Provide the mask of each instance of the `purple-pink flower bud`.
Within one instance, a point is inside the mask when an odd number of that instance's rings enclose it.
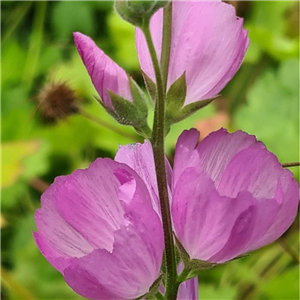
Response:
[[[200,100],[212,98],[218,94],[232,78],[240,67],[249,43],[247,32],[243,28],[243,19],[236,17],[235,11],[234,7],[220,1],[173,1],[170,54],[168,78],[167,88],[186,72],[186,86],[187,92],[185,101],[185,105]],[[142,71],[155,82],[154,72],[149,53],[143,33],[137,27],[136,32],[136,46]],[[158,57],[161,58],[163,15],[163,10],[161,9],[151,18],[150,27],[154,44]]]
[[[126,299],[135,299],[147,293],[155,280],[159,277],[164,246],[162,224],[157,214],[153,209],[148,191],[143,181],[132,169],[125,165],[108,159],[97,159],[88,169],[75,171],[71,175],[58,177],[55,181],[43,195],[41,207],[36,213],[35,218],[38,230],[34,235],[37,245],[44,256],[64,277],[67,283],[79,294],[90,299],[103,299],[107,300]]]
[[[131,92],[128,77],[125,71],[117,64],[104,53],[94,42],[91,38],[79,32],[75,32],[73,35],[77,49],[97,91],[105,105],[112,109],[113,109],[111,98],[108,92],[108,90],[120,96],[129,101],[133,102],[133,98]]]

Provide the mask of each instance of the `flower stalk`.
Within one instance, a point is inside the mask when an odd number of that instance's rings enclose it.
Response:
[[[162,43],[161,62],[161,69],[163,84],[164,92],[166,92],[167,88],[168,73],[170,56],[171,35],[172,21],[172,2],[170,2],[170,4],[164,8],[163,19],[163,32]]]
[[[173,234],[170,208],[168,194],[166,173],[164,145],[165,129],[165,101],[168,66],[170,43],[171,21],[163,25],[169,28],[164,31],[164,36],[168,35],[170,37],[163,37],[164,41],[162,51],[162,57],[164,61],[164,78],[162,75],[159,63],[151,35],[148,21],[142,29],[146,39],[154,69],[156,80],[156,94],[154,118],[151,142],[153,151],[160,203],[164,234],[166,265],[166,291],[165,295],[167,300],[176,300],[178,289],[177,279],[176,260],[175,256]],[[170,8],[164,8],[168,10],[168,14],[172,12]],[[163,18],[170,21],[170,16]]]

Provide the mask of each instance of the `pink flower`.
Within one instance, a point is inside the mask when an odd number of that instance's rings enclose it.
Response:
[[[41,208],[36,213],[35,218],[38,230],[34,235],[37,245],[44,256],[64,277],[67,283],[79,294],[90,299],[135,299],[145,294],[160,274],[164,244],[162,224],[157,214],[153,209],[148,191],[143,181],[132,169],[125,165],[108,159],[97,159],[88,169],[75,171],[71,175],[58,177],[55,181],[42,196]]]
[[[289,170],[283,169],[275,156],[267,150],[263,143],[257,141],[254,137],[240,131],[230,134],[223,129],[211,134],[197,145],[199,134],[196,129],[184,131],[178,140],[175,153],[173,175],[168,167],[168,176],[173,224],[176,236],[192,259],[221,263],[269,244],[281,236],[291,225],[297,213],[299,198],[299,187],[292,174]],[[146,141],[144,145],[127,146],[120,149],[116,157],[118,161],[126,164],[132,168],[148,183],[147,187],[153,194],[157,193],[155,174],[151,156]],[[152,201],[157,201],[158,197],[152,196]]]
[[[104,53],[101,49],[97,47],[93,40],[87,36],[76,31],[73,35],[77,49],[87,70],[96,89],[102,100],[108,107],[112,109],[111,97],[108,92],[109,91],[119,95],[125,99],[132,102],[133,98],[131,92],[128,77],[125,71],[120,67]]]
[[[222,263],[243,254],[260,248],[272,242],[281,236],[291,225],[296,215],[299,201],[299,187],[292,174],[289,170],[283,169],[275,156],[267,150],[263,143],[257,141],[254,137],[240,131],[230,134],[223,129],[209,135],[197,146],[199,134],[195,129],[183,132],[177,142],[174,162],[173,177],[172,205],[171,207],[174,227],[177,237],[191,258],[212,262]]]
[[[179,287],[177,296],[177,300],[197,300],[199,299],[198,286],[198,277],[196,277],[191,279],[190,279],[182,283],[181,284]]]
[[[164,243],[152,149],[150,144],[147,140],[144,144],[130,145],[120,148],[114,161],[107,159],[97,159],[87,170],[78,170],[70,175],[58,177],[50,187],[42,196],[42,205],[35,215],[38,233],[33,233],[37,244],[44,257],[64,276],[67,283],[79,294],[90,299],[134,299],[146,294],[160,273]],[[199,133],[193,129],[182,133],[178,140],[176,147],[173,172],[167,162],[167,175],[174,231],[178,239],[191,258],[217,263],[222,263],[270,243],[282,235],[292,223],[296,215],[299,198],[299,188],[290,171],[282,168],[276,157],[252,136],[240,131],[230,134],[223,129],[211,134],[198,144]],[[182,284],[179,290],[178,299],[197,299],[197,279],[192,279]]]
[[[236,17],[234,7],[225,3],[218,1],[205,2],[201,1],[173,1],[172,28],[168,82],[168,87],[186,71],[187,94],[185,104],[214,97],[219,93],[232,78],[240,67],[249,43],[247,33],[243,28],[243,20]],[[111,91],[132,102],[133,100],[127,75],[125,71],[108,57],[90,38],[76,31],[74,35],[75,44],[94,85],[102,100],[108,107],[112,108],[111,99],[107,91]],[[136,28],[136,46],[141,68],[154,82],[155,80],[154,72],[145,39],[141,30]],[[161,9],[151,18],[151,30],[158,57],[161,55],[163,9]]]
[[[200,100],[211,98],[217,95],[232,78],[240,67],[249,43],[247,32],[243,28],[243,19],[237,18],[234,7],[225,3],[218,1],[173,1],[172,24],[169,71],[168,78],[168,88],[186,71],[187,96],[186,94],[185,105]],[[154,72],[145,39],[140,29],[136,29],[136,46],[141,67],[141,69],[155,82]],[[159,58],[161,54],[163,14],[163,10],[161,9],[152,17],[150,25],[152,37]]]

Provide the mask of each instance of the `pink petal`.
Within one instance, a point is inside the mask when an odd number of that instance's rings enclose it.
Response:
[[[241,191],[249,191],[255,198],[272,198],[276,192],[278,180],[283,170],[276,157],[266,149],[260,148],[255,145],[247,148],[235,154],[235,155],[228,163],[222,174],[219,182],[217,188],[220,193],[227,196],[234,197]]]
[[[73,33],[76,46],[78,51],[87,70],[96,89],[102,100],[108,107],[112,108],[111,100],[107,90],[111,91],[119,95],[125,99],[133,102],[128,79],[126,72],[120,67],[112,60],[99,48],[97,46],[92,39],[85,35],[78,32]]]
[[[253,145],[258,148],[266,148],[261,142],[257,142],[255,136],[249,135],[246,133],[241,131],[237,131],[231,134],[229,134],[226,129],[221,129],[217,131],[212,133],[207,137],[198,145],[197,149],[200,161],[199,162],[200,168],[208,174],[214,182],[218,183],[223,172],[232,158],[240,151],[249,147]]]
[[[299,199],[299,186],[294,178],[292,173],[288,170],[284,170],[279,181],[279,186],[281,190],[282,194],[276,192],[274,199],[281,204],[277,215],[273,223],[268,230],[257,242],[250,245],[246,252],[252,251],[264,246],[272,242],[278,238],[290,227],[294,220],[296,216],[298,211]]]
[[[71,266],[64,273],[67,283],[76,291],[87,297],[91,297],[89,293],[89,279],[92,278],[96,291],[106,290],[103,296],[99,295],[97,299],[134,299],[139,297],[148,292],[150,287],[159,276],[164,246],[162,226],[160,219],[153,209],[145,186],[133,174],[133,178],[137,180],[136,185],[136,191],[132,197],[132,201],[124,202],[126,225],[115,233],[115,241],[112,252],[104,250],[98,249],[88,255],[73,261]],[[87,288],[82,287],[78,288],[82,283],[82,275],[87,283]],[[80,272],[81,276],[76,276],[77,272]]]
[[[55,204],[56,199],[61,197],[57,192],[57,187],[66,180],[66,177],[62,176],[61,177],[57,177],[55,181],[41,197],[41,208],[36,211],[35,217],[35,221],[38,229],[38,233],[33,233],[36,242],[41,252],[54,267],[61,272],[68,264],[70,257],[81,257],[94,250],[94,246],[81,234],[74,229],[60,214]]]
[[[236,17],[234,8],[230,5],[217,1],[206,2],[202,1],[173,1],[172,29],[168,87],[185,72],[187,81],[187,95],[185,103],[186,104],[199,100],[210,98],[218,94],[232,78],[240,67],[249,43],[247,33],[243,28],[243,20]],[[149,55],[144,38],[141,32],[137,29],[136,36],[136,46],[142,70],[154,81],[154,73],[149,59]],[[160,57],[161,45],[162,20],[163,16],[161,9],[151,18],[151,30],[158,57]]]
[[[192,258],[204,260],[208,260],[215,254],[222,250],[230,238],[234,227],[241,215],[251,209],[255,204],[255,200],[251,197],[246,198],[241,201],[237,201],[218,194],[213,182],[209,179],[205,173],[197,171],[197,169],[190,167],[181,175],[173,192],[172,214],[175,231],[179,240]],[[252,234],[252,225],[242,232],[247,240]],[[245,241],[241,240],[240,242],[243,246]]]
[[[200,134],[197,130],[193,128],[193,129],[183,131],[179,137],[176,144],[174,160],[174,165],[173,170],[174,174],[173,179],[173,186],[175,187],[179,177],[186,169],[190,167],[194,167],[198,165],[200,159],[198,153],[195,149],[198,143]]]
[[[197,300],[199,299],[198,290],[198,277],[194,277],[196,278],[190,279],[182,283],[179,287],[177,298],[177,300]]]
[[[76,259],[69,267],[65,269],[64,273],[64,277],[67,283],[71,286],[74,291],[80,295],[89,299],[98,300],[121,300],[125,299],[117,295],[113,292],[109,290],[104,286],[99,283],[98,279],[83,266],[82,267]]]
[[[67,282],[75,291],[86,297],[93,299],[130,299],[139,297],[146,293],[154,282],[159,276],[164,246],[162,224],[158,214],[154,211],[147,188],[142,180],[132,169],[125,165],[111,160],[98,158],[88,169],[75,171],[71,175],[59,177],[42,196],[42,208],[36,213],[36,219],[38,230],[35,236],[38,245],[46,259],[64,275]]]
[[[155,80],[155,75],[152,62],[144,35],[140,29],[136,26],[136,37],[135,39],[136,43],[136,47],[141,68],[154,82]],[[155,47],[158,59],[160,60],[161,52],[162,31],[163,9],[159,9],[151,19],[150,24],[150,28],[152,35],[153,42]]]
[[[154,161],[152,148],[149,141],[145,140],[144,144],[137,144],[122,146],[119,149],[116,155],[115,160],[125,164],[132,168],[140,177],[146,185],[150,194],[154,210],[160,215],[160,206],[159,201],[157,184]],[[172,170],[169,163],[166,158],[167,180],[168,180],[169,190],[171,189],[172,174]]]
[[[255,137],[240,131],[230,134],[223,130],[212,133],[197,146],[199,135],[196,130],[186,131],[179,137],[175,152],[174,167],[172,215],[176,234],[180,241],[192,258],[207,260],[214,262],[224,262],[244,253],[257,249],[273,241],[285,232],[292,223],[297,213],[297,208],[299,201],[299,188],[290,171],[283,169],[275,156],[267,150],[261,142],[257,142]]]
[[[230,134],[224,128],[212,133],[197,145],[199,140],[199,132],[195,129],[191,129],[188,131],[184,131],[178,139],[176,146],[174,161],[174,177],[173,181],[175,185],[178,178],[183,171],[190,166],[197,166],[208,174],[212,180],[218,182],[222,173],[229,162],[234,156],[237,153],[243,149],[255,144],[256,147],[265,148],[263,144],[256,141],[256,138],[241,131]]]
[[[113,235],[115,231],[119,229],[123,223],[123,217],[124,211],[118,197],[120,183],[113,173],[116,169],[120,168],[120,164],[108,159],[102,159],[100,158],[91,164],[89,168],[84,170],[77,170],[68,176],[64,183],[57,186],[57,196],[55,204],[60,214],[75,230],[81,234],[96,248],[112,250],[114,239]]]
[[[217,188],[220,193],[234,198],[240,191],[249,191],[258,201],[260,218],[256,222],[259,235],[251,240],[248,245],[249,251],[259,248],[273,241],[282,235],[292,223],[296,215],[299,201],[299,188],[292,174],[289,170],[284,170],[276,157],[265,148],[256,147],[257,144],[241,151],[230,161],[223,173]]]
[[[197,277],[190,279],[180,284],[178,291],[177,298],[177,300],[197,300],[199,299],[198,290],[198,277]],[[180,263],[177,269],[179,274],[183,269],[183,263]]]

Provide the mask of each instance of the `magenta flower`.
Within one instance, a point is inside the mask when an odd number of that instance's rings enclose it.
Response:
[[[87,70],[96,89],[102,100],[108,107],[112,109],[111,97],[108,92],[109,91],[119,95],[125,99],[132,102],[133,98],[131,93],[129,81],[126,72],[105,54],[101,49],[97,47],[93,40],[87,36],[76,31],[73,35],[77,49]]]
[[[125,165],[108,159],[97,159],[88,169],[75,171],[71,175],[58,177],[55,181],[42,196],[41,208],[36,213],[35,218],[38,230],[34,235],[37,245],[44,256],[64,277],[66,281],[78,294],[91,299],[103,299],[107,300],[126,299],[135,299],[145,294],[160,274],[164,244],[162,224],[157,214],[153,209],[148,191],[143,181],[132,169]]]
[[[108,159],[97,159],[87,170],[78,170],[70,175],[58,177],[42,197],[42,207],[37,211],[35,216],[38,232],[34,234],[37,245],[44,256],[64,277],[67,283],[79,294],[90,299],[133,299],[145,295],[159,276],[164,245],[153,156],[150,144],[147,140],[144,144],[138,144],[121,147],[116,156],[115,161]],[[272,242],[283,234],[292,223],[296,215],[299,198],[299,188],[291,172],[282,168],[276,157],[252,136],[240,131],[230,134],[223,129],[213,133],[207,137],[197,146],[199,134],[196,130],[184,131],[179,138],[176,147],[173,172],[167,163],[167,176],[174,230],[178,239],[191,258],[217,263],[222,263]],[[193,279],[183,283],[179,288],[178,299],[198,299],[197,279]]]
[[[199,299],[198,286],[198,277],[197,277],[190,279],[182,283],[179,287],[177,296],[177,300],[197,300]]]
[[[243,19],[237,18],[233,6],[217,1],[173,1],[171,41],[170,52],[170,60],[168,78],[168,87],[186,72],[187,96],[186,94],[185,105],[199,100],[211,98],[217,95],[232,78],[240,67],[249,43],[247,32],[243,28]],[[144,36],[140,29],[136,29],[136,46],[141,67],[141,69],[155,82],[154,72],[149,53]],[[158,57],[161,55],[162,41],[163,10],[161,8],[151,19],[150,27]]]
[[[240,131],[230,134],[223,129],[209,135],[197,146],[199,134],[196,130],[184,131],[178,140],[175,153],[173,176],[168,169],[171,206],[174,230],[178,239],[192,259],[221,263],[269,244],[281,236],[291,225],[297,213],[297,208],[299,200],[299,187],[292,174],[289,170],[283,169],[275,156],[267,150],[263,143],[257,141],[254,137]],[[155,174],[149,149],[146,141],[144,145],[127,146],[120,149],[116,156],[117,160],[130,166],[148,183],[147,187],[153,195],[157,194]],[[154,202],[159,198],[152,196]]]
[[[230,134],[223,129],[209,135],[197,146],[200,134],[195,130],[185,131],[178,140],[174,160],[172,203],[171,207],[174,227],[177,237],[191,258],[212,262],[222,263],[245,253],[255,250],[272,242],[281,236],[291,225],[297,213],[299,198],[299,187],[292,174],[289,170],[283,169],[275,156],[267,150],[263,143],[257,141],[254,137],[240,131]]]

